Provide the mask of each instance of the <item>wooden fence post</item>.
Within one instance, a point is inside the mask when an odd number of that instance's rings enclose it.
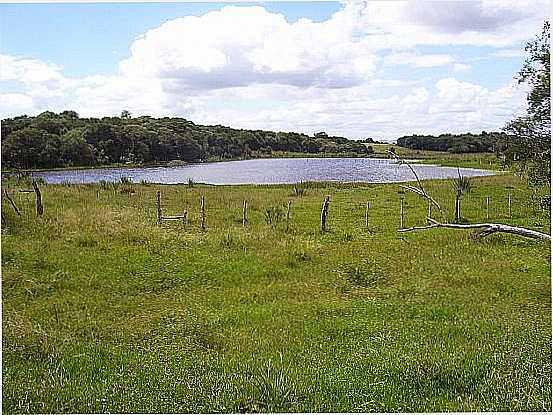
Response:
[[[36,182],[33,179],[32,184],[33,188],[35,192],[36,198],[36,213],[39,217],[43,215],[44,209],[42,203],[41,193]]]
[[[183,214],[183,226],[185,229],[188,223],[188,210],[186,209],[184,209]]]
[[[201,229],[204,230],[205,230],[205,198],[202,194],[201,199]]]
[[[321,231],[324,232],[326,231],[326,225],[328,212],[329,200],[330,196],[326,196],[324,200],[321,212]]]
[[[11,198],[8,193],[6,189],[4,189],[4,193],[11,205],[15,212],[18,216],[21,216],[21,214],[15,203]]]
[[[512,218],[511,201],[511,193],[509,193],[508,196],[508,207],[509,217]]]
[[[368,200],[366,204],[365,215],[365,228],[368,229],[369,227],[369,209],[370,207],[369,202]]]
[[[248,201],[244,200],[243,205],[243,216],[242,221],[243,227],[245,227],[248,221],[247,216],[247,202]]]
[[[488,195],[486,198],[486,218],[489,219],[489,215],[490,199]]]
[[[461,196],[460,191],[457,191],[455,201],[455,222],[458,223],[460,222],[461,216],[461,201],[460,203]]]
[[[400,229],[403,229],[404,227],[404,199],[402,196],[400,203]]]
[[[159,191],[157,191],[156,198],[157,216],[157,222],[156,222],[158,226],[161,226],[162,220],[161,202],[160,197],[161,192]]]
[[[288,232],[289,228],[290,213],[291,203],[293,202],[289,201],[288,201],[286,217],[286,232]]]
[[[457,195],[457,213],[459,216],[459,224],[461,221],[462,214],[461,211],[461,205],[462,195],[460,191],[459,191]]]

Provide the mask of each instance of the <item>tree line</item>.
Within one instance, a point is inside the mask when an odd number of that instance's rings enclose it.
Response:
[[[197,125],[183,118],[156,118],[144,116],[134,118],[125,110],[120,117],[82,118],[74,111],[64,111],[58,114],[47,110],[35,117],[23,116],[2,120],[2,167],[20,169],[105,165],[118,163],[145,164],[163,163],[177,160],[188,162],[266,157],[275,152],[285,152],[363,157],[373,153],[370,146],[342,137],[330,136],[323,132],[310,136],[302,133],[236,129],[219,125],[211,126]]]
[[[397,145],[403,147],[419,150],[441,151],[455,153],[493,152],[498,153],[505,150],[509,142],[509,136],[504,132],[489,132],[483,131],[479,134],[466,133],[464,134],[442,134],[438,136],[428,135],[414,135],[404,136],[397,139]]]

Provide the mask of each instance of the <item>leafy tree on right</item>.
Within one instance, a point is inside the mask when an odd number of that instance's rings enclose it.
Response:
[[[541,34],[534,40],[528,43],[525,49],[528,55],[517,77],[518,83],[529,83],[531,90],[527,97],[528,104],[527,113],[510,122],[504,127],[504,131],[510,136],[508,147],[505,153],[507,161],[513,164],[528,180],[532,186],[549,186],[551,182],[551,127],[550,92],[550,23],[546,20]]]

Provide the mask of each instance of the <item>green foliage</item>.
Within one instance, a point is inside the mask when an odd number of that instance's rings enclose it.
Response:
[[[491,132],[491,134],[483,130],[481,134],[475,134],[469,133],[456,135],[454,134],[442,134],[438,136],[426,135],[414,135],[401,137],[397,139],[397,145],[401,147],[418,150],[440,151],[454,153],[470,153],[497,152],[504,147],[508,137],[506,133]]]
[[[295,183],[293,187],[293,196],[300,197],[305,196],[307,192],[306,190],[307,186],[307,184],[306,184],[302,182],[298,183]]]
[[[285,216],[283,208],[280,206],[271,206],[273,207],[266,208],[264,212],[264,217],[265,221],[268,225],[275,226],[283,220]]]
[[[240,130],[222,126],[201,126],[181,118],[162,118],[142,117],[132,118],[128,111],[123,111],[121,117],[81,118],[75,112],[66,111],[59,114],[45,112],[36,117],[23,116],[2,120],[2,167],[22,169],[82,166],[125,163],[132,164],[190,162],[261,157],[277,152],[364,156],[371,155],[371,150],[361,143],[341,137],[322,135],[314,137],[292,132],[276,132],[257,130]]]
[[[114,190],[118,188],[120,183],[121,182],[113,182],[104,180],[100,180],[98,183],[101,189],[106,190]]]
[[[281,361],[277,364],[270,360],[264,366],[255,366],[251,368],[251,376],[250,381],[253,387],[255,399],[253,408],[243,408],[248,410],[257,409],[266,412],[272,412],[276,410],[281,412],[292,407],[292,405],[297,398],[296,384],[291,377],[292,368],[284,365],[281,356]]]
[[[550,96],[550,23],[546,21],[540,36],[526,45],[526,51],[528,55],[521,70],[518,75],[518,83],[528,83],[532,89],[527,97],[528,106],[526,115],[517,118],[506,125],[504,129],[512,137],[505,153],[506,161],[526,176],[532,186],[540,186],[549,185],[551,180],[551,119]]]
[[[372,264],[353,265],[345,264],[339,269],[339,273],[346,282],[353,286],[368,287],[375,287],[386,282],[386,277],[380,265],[374,263]]]
[[[468,176],[461,176],[459,166],[458,168],[458,178],[455,179],[451,181],[452,186],[455,192],[461,194],[470,193],[472,189],[472,185],[471,180]]]

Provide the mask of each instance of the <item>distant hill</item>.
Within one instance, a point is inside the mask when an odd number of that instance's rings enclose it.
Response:
[[[508,135],[502,132],[486,132],[484,131],[480,134],[474,134],[470,133],[454,135],[455,134],[442,134],[438,136],[426,135],[416,135],[404,136],[397,139],[397,145],[402,147],[419,150],[444,151],[455,153],[495,152],[498,152],[506,147],[509,138]]]
[[[274,152],[285,152],[332,155],[357,156],[369,156],[373,150],[360,142],[341,137],[329,136],[323,132],[311,137],[302,133],[235,129],[219,125],[209,126],[197,125],[183,118],[156,118],[145,116],[133,118],[125,110],[120,117],[80,118],[75,111],[65,111],[58,114],[47,111],[35,117],[21,116],[2,120],[2,167],[23,169],[102,165],[120,163],[134,163],[138,164],[163,163],[178,160],[189,162],[264,157],[269,156]]]

